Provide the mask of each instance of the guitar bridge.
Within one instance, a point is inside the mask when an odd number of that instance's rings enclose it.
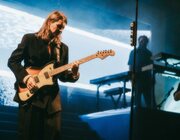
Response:
[[[34,79],[37,84],[39,81],[39,80],[38,76],[35,76]]]
[[[31,94],[35,94],[39,88],[37,87],[35,87],[31,89],[30,92]],[[27,94],[27,96],[28,96],[28,95]]]

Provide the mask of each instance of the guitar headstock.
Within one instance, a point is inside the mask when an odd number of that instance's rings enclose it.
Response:
[[[111,50],[107,50],[99,51],[96,53],[96,57],[103,59],[107,57],[108,56],[114,56],[115,54],[115,52],[114,51],[110,49]]]

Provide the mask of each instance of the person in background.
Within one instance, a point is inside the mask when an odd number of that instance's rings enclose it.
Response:
[[[135,83],[135,104],[137,107],[141,107],[154,108],[155,106],[155,102],[154,95],[152,95],[151,88],[153,85],[151,74],[151,72],[149,71],[142,72],[142,67],[153,63],[153,61],[151,59],[152,55],[151,51],[147,49],[148,44],[149,40],[147,36],[143,35],[138,38],[138,47],[136,53],[136,59],[135,72],[136,76]],[[134,59],[134,51],[133,49],[130,53],[129,59],[128,61],[129,69],[132,73],[133,69]],[[145,106],[143,104],[142,100],[142,96],[143,94]],[[133,82],[132,84],[134,84]]]
[[[76,82],[79,78],[79,71],[78,73],[79,66],[77,62],[73,64],[72,68],[56,75],[53,78],[53,84],[49,86],[44,86],[35,91],[35,95],[25,102],[21,101],[18,95],[19,91],[19,87],[26,87],[30,92],[37,88],[36,85],[37,79],[34,78],[32,72],[35,67],[40,69],[46,66],[49,62],[54,62],[54,68],[62,66],[68,63],[68,46],[61,41],[61,34],[67,24],[67,18],[62,12],[54,11],[48,15],[39,31],[34,33],[29,33],[24,35],[20,43],[17,47],[12,53],[8,61],[8,65],[14,74],[16,78],[15,88],[16,92],[14,100],[19,103],[19,125],[18,132],[19,140],[60,140],[61,135],[61,110],[62,112],[60,93],[58,83],[57,81],[58,79],[63,82]],[[31,72],[27,71],[30,66]]]

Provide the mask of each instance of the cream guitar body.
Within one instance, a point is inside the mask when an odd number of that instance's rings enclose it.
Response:
[[[27,72],[31,75],[32,75],[35,80],[36,84],[36,88],[32,89],[33,90],[28,90],[28,88],[23,88],[19,86],[19,97],[21,101],[26,101],[34,95],[37,90],[46,85],[53,85],[53,77],[48,74],[48,72],[52,71],[54,68],[53,69],[53,64],[49,64],[42,69],[36,69],[30,68],[26,69]]]

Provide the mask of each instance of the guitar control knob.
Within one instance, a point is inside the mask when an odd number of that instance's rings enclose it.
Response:
[[[27,97],[31,96],[27,93],[27,95],[26,93]]]

